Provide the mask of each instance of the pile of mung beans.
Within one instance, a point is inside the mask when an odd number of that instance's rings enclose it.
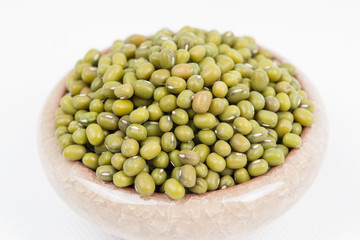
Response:
[[[65,158],[72,161],[81,161],[87,167],[95,171],[100,180],[111,182],[118,187],[134,187],[141,196],[149,196],[155,192],[161,192],[175,200],[182,199],[186,193],[200,194],[241,184],[265,173],[272,167],[282,164],[289,151],[300,146],[303,127],[312,126],[314,105],[296,78],[294,65],[277,61],[270,51],[257,46],[254,39],[248,36],[238,37],[231,32],[206,31],[189,27],[185,27],[176,33],[164,28],[152,36],[132,35],[124,41],[116,40],[109,51],[101,52],[91,48],[82,59],[78,61],[66,81],[67,92],[62,98],[55,117],[56,136]]]

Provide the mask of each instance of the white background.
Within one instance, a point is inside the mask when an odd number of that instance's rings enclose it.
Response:
[[[297,205],[277,220],[243,239],[310,239],[360,239],[360,176],[359,138],[360,40],[360,6],[359,1],[248,1],[199,1],[193,0],[163,1],[7,1],[1,0],[0,5],[0,212],[0,239],[65,239],[69,240],[116,239],[90,224],[71,211],[60,199],[52,189],[44,174],[38,157],[36,140],[39,114],[49,92],[66,72],[91,48],[105,49],[116,39],[123,39],[133,33],[151,34],[163,27],[176,31],[185,25],[222,31],[231,30],[237,35],[249,35],[254,37],[258,43],[273,50],[286,58],[305,73],[319,90],[325,103],[330,123],[330,134],[328,151],[322,169],[312,187]]]

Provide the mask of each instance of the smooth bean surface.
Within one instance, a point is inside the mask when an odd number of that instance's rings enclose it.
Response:
[[[78,61],[64,83],[67,91],[59,101],[59,106],[54,115],[55,136],[65,158],[71,161],[79,161],[93,171],[100,180],[112,182],[116,187],[133,187],[141,196],[147,197],[156,192],[166,193],[171,199],[180,200],[187,193],[201,194],[210,191],[228,188],[264,174],[271,168],[283,164],[290,151],[301,146],[302,131],[316,123],[316,102],[311,101],[301,82],[293,65],[279,60],[267,49],[258,47],[255,40],[248,36],[237,36],[232,32],[207,31],[186,26],[176,32],[163,29],[150,36],[134,34],[123,40],[116,40],[107,54],[92,48]]]

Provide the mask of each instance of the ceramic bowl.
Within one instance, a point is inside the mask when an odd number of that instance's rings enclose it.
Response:
[[[297,78],[315,105],[314,117],[315,121],[312,127],[305,128],[302,134],[302,144],[300,148],[292,150],[287,156],[284,164],[273,168],[265,174],[249,181],[226,189],[210,192],[200,195],[188,194],[180,201],[171,200],[165,194],[155,193],[151,197],[144,198],[137,194],[133,188],[119,188],[112,184],[98,180],[94,172],[83,165],[80,161],[74,162],[65,159],[55,137],[54,119],[56,110],[59,106],[59,101],[66,91],[65,84],[66,77],[59,82],[51,93],[44,107],[40,120],[38,144],[42,163],[45,172],[54,189],[67,205],[84,218],[110,234],[126,239],[154,239],[158,240],[169,239],[228,239],[242,236],[274,220],[293,206],[304,194],[313,182],[320,168],[325,152],[328,134],[326,117],[323,104],[317,92],[308,80],[299,72]]]

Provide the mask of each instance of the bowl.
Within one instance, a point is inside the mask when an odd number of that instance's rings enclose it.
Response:
[[[272,168],[265,174],[249,181],[226,189],[209,192],[200,195],[186,194],[182,200],[176,201],[169,199],[165,194],[155,193],[149,197],[143,199],[133,188],[119,188],[111,183],[97,179],[95,172],[84,166],[80,161],[74,162],[65,159],[55,137],[54,118],[61,98],[66,91],[65,83],[66,77],[59,82],[49,96],[41,113],[38,137],[39,152],[43,168],[50,182],[57,193],[70,208],[86,219],[110,234],[126,239],[155,239],[159,240],[168,239],[227,239],[243,236],[272,221],[291,208],[304,194],[313,182],[320,168],[325,152],[328,137],[327,120],[323,104],[316,90],[305,76],[298,72],[296,76],[303,88],[315,105],[313,125],[304,129],[302,133],[302,144],[300,148],[293,149],[287,156],[284,164]],[[281,61],[281,57],[274,57]]]

